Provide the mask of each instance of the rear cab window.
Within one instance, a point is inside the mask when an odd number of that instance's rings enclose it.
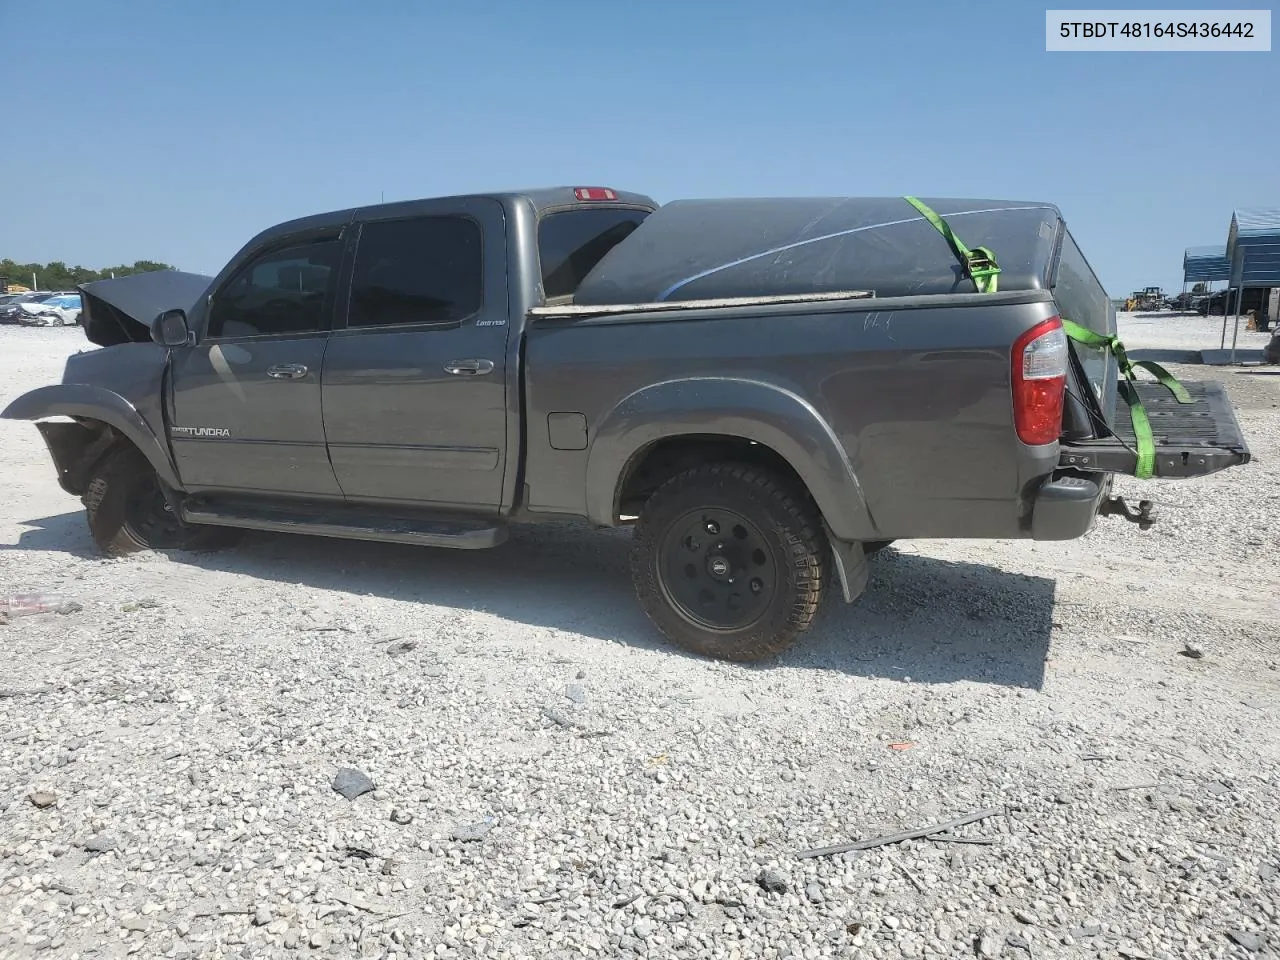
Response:
[[[1104,336],[1115,334],[1114,306],[1071,234],[1064,226],[1062,245],[1052,288],[1052,293],[1062,318],[1076,323]],[[1114,403],[1114,383],[1108,383],[1108,371],[1113,362],[1105,349],[1087,346],[1073,341],[1072,347],[1082,366],[1088,383],[1105,416],[1110,417]]]
[[[574,208],[546,213],[540,218],[538,229],[538,245],[544,296],[549,305],[570,302],[584,278],[613,247],[630,235],[651,212],[645,209],[594,206]]]

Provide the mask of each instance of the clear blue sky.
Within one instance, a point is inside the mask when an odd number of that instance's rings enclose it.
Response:
[[[1180,287],[1183,248],[1224,242],[1233,207],[1280,203],[1280,54],[1052,54],[1044,52],[1045,6],[1026,2],[899,3],[654,0],[625,4],[546,0],[325,2],[321,0],[36,3],[0,0],[6,121],[13,130],[0,154],[0,257],[99,266],[148,258],[211,274],[257,230],[293,216],[387,199],[556,184],[596,184],[640,190],[663,202],[683,197],[739,195],[952,195],[1056,202],[1113,297],[1146,284]]]

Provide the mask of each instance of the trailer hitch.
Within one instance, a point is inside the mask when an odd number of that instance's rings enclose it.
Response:
[[[1153,505],[1150,500],[1140,500],[1136,511],[1128,505],[1122,496],[1112,496],[1105,499],[1100,506],[1099,514],[1103,516],[1118,515],[1131,522],[1137,523],[1142,530],[1148,530],[1154,523],[1156,518],[1152,515]]]

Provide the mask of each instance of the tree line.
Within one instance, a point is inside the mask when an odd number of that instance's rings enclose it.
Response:
[[[19,263],[7,258],[0,261],[0,277],[12,284],[30,287],[34,273],[39,290],[71,290],[80,284],[102,279],[106,279],[159,270],[172,270],[176,268],[168,264],[146,260],[135,261],[131,266],[123,264],[98,270],[78,266],[71,266],[59,261],[44,264],[34,263]]]

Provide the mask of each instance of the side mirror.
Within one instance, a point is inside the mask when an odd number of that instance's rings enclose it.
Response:
[[[189,334],[185,312],[181,309],[172,309],[159,314],[151,324],[151,337],[154,342],[162,346],[172,348],[186,345],[189,341]]]

